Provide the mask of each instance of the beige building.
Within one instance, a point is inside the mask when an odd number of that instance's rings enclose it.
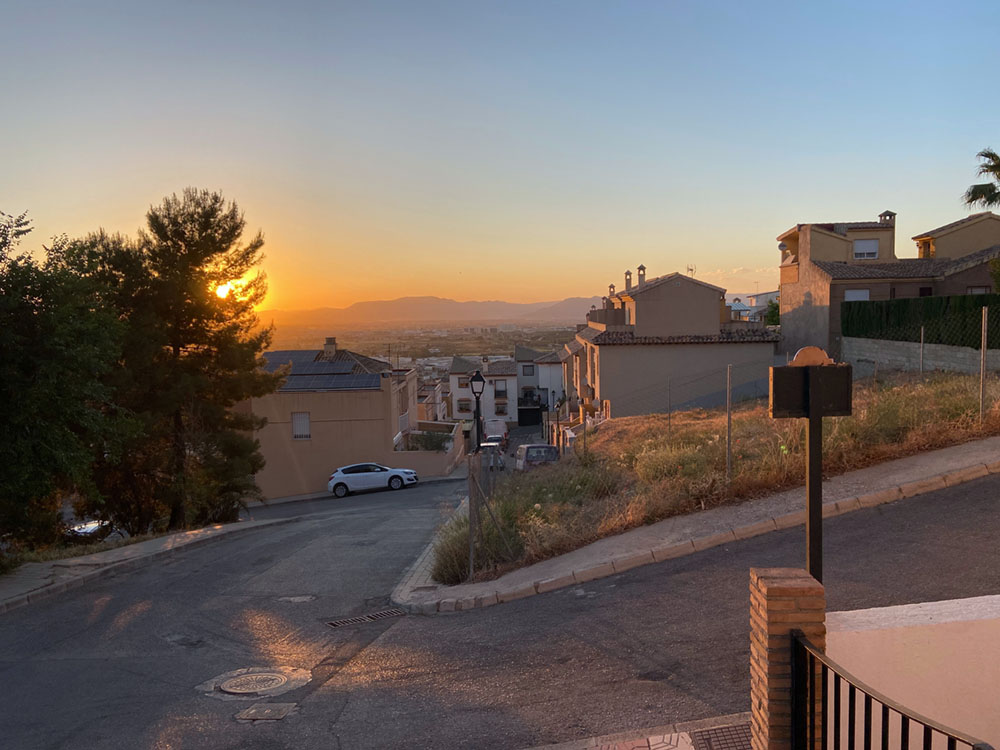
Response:
[[[635,286],[630,272],[626,272],[624,289],[616,292],[612,284],[601,308],[592,310],[562,354],[566,390],[571,406],[578,404],[585,411],[615,417],[652,413],[701,405],[713,405],[725,399],[727,365],[731,365],[735,396],[766,394],[766,378],[773,359],[777,335],[758,324],[733,319],[731,310],[725,303],[725,290],[676,272],[646,281],[644,266],[639,266]]]
[[[820,346],[836,357],[840,352],[840,303],[844,301],[879,300],[909,297],[987,293],[993,290],[988,264],[991,259],[1000,256],[1000,218],[990,212],[980,213],[916,236],[919,258],[897,258],[894,245],[895,213],[886,210],[873,222],[798,224],[777,237],[781,254],[780,277],[780,301],[782,349],[792,354],[806,344]]]
[[[330,337],[322,350],[289,350],[265,352],[268,370],[288,369],[288,376],[276,392],[250,401],[253,414],[267,418],[267,425],[255,433],[267,464],[255,478],[267,499],[325,491],[330,472],[343,465],[365,461],[380,463],[395,468],[412,468],[423,476],[447,473],[461,441],[457,439],[448,453],[405,451],[407,434],[417,427],[417,376],[415,370],[395,370],[386,362],[338,348],[334,337]]]

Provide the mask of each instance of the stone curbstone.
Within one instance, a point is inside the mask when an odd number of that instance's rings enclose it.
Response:
[[[907,483],[900,485],[900,490],[904,498],[907,498],[945,488],[946,486],[943,474],[921,480]]]
[[[693,544],[695,551],[700,551],[732,542],[736,541],[735,533],[731,530],[693,540]]]
[[[806,512],[802,510],[774,517],[773,520],[777,529],[780,530],[790,528],[804,524],[806,520]]]
[[[867,508],[874,507],[878,505],[896,501],[903,498],[900,488],[898,486],[861,496],[858,498],[861,508]]]
[[[605,562],[582,570],[573,572],[574,579],[578,583],[582,583],[612,575],[615,573],[613,565],[609,562]]]
[[[774,519],[772,518],[761,522],[746,526],[734,528],[733,532],[736,540],[742,540],[747,539],[773,531],[777,529]]]
[[[690,539],[684,542],[656,547],[651,550],[655,562],[661,562],[690,554],[695,551],[693,541]]]
[[[437,611],[442,612],[450,612],[455,611],[456,607],[456,600],[453,598],[446,599],[441,599],[438,603]]]
[[[501,592],[497,592],[497,600],[502,603],[536,595],[535,583],[530,583],[509,591]]]
[[[979,464],[945,474],[943,478],[946,485],[950,487],[987,476],[990,472],[985,464]]]
[[[655,562],[651,551],[646,551],[624,557],[614,558],[611,561],[613,568],[616,573],[620,573],[638,567]]]
[[[494,592],[486,595],[480,595],[475,597],[475,608],[483,608],[495,605],[499,603],[498,593]]]
[[[536,589],[539,594],[545,593],[572,585],[576,582],[572,573],[561,576],[546,579],[536,582]]]
[[[838,501],[835,504],[839,514],[852,512],[861,509],[860,498],[855,497]]]
[[[986,465],[988,472],[992,474],[995,473],[1000,473],[1000,460]]]

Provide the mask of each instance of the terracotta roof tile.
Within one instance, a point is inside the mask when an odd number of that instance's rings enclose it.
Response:
[[[812,261],[817,266],[834,280],[892,279],[896,278],[919,279],[923,278],[928,279],[948,276],[984,263],[1000,256],[1000,245],[974,252],[968,255],[953,259],[903,259],[890,263],[854,263],[823,261]]]
[[[956,221],[940,226],[936,228],[912,237],[912,239],[917,240],[922,238],[933,237],[946,232],[987,215],[997,216],[989,211],[977,213]]]
[[[776,332],[765,329],[743,329],[745,330],[723,331],[718,334],[706,335],[681,335],[664,337],[654,336],[636,336],[633,332],[604,331],[592,342],[597,345],[650,345],[695,344],[745,343],[772,343],[780,341],[780,337]]]

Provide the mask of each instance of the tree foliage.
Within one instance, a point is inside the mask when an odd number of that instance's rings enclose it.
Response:
[[[0,543],[0,547],[43,546],[58,541],[62,524],[60,497],[76,488],[91,486],[91,463],[95,450],[110,439],[112,431],[106,416],[112,391],[102,379],[110,370],[119,344],[120,329],[114,316],[100,305],[93,285],[64,268],[41,264],[25,253],[15,254],[18,241],[32,229],[24,213],[16,217],[0,213],[0,405]],[[60,253],[66,242],[60,238],[50,251]]]
[[[125,329],[120,361],[108,380],[115,390],[115,406],[128,416],[129,441],[118,449],[97,456],[94,491],[86,495],[84,510],[110,519],[136,534],[163,525],[173,528],[235,519],[245,499],[260,496],[252,477],[264,464],[252,431],[262,423],[240,404],[274,390],[281,377],[262,370],[260,356],[271,340],[271,329],[260,329],[253,309],[266,295],[266,278],[259,269],[263,239],[259,233],[243,244],[245,220],[237,205],[210,191],[189,189],[171,196],[147,212],[147,227],[135,239],[99,232],[72,244],[58,262],[100,285],[104,303],[114,308]],[[218,290],[228,284],[229,294],[220,297]]]
[[[780,304],[774,299],[768,301],[764,319],[765,325],[780,325]]]
[[[964,203],[970,207],[992,208],[1000,205],[1000,156],[994,150],[987,148],[977,154],[980,164],[977,171],[977,175],[989,177],[990,182],[975,184],[969,187],[963,197]]]

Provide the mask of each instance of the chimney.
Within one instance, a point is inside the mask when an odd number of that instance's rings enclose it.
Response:
[[[896,213],[889,210],[886,210],[879,215],[879,223],[889,226],[894,226]]]
[[[336,337],[326,337],[325,341],[324,350],[324,357],[332,357],[336,354],[337,350],[337,346]]]
[[[643,286],[645,282],[646,268],[644,265],[640,264],[638,267],[638,285],[639,287]]]
[[[482,356],[482,364],[485,369],[488,364],[489,364],[489,360],[488,356],[483,355],[485,356]]]
[[[630,291],[632,286],[632,275],[631,270],[626,270],[625,275],[625,291]]]
[[[610,297],[614,296],[615,292],[615,286],[612,282],[610,285],[609,283],[609,297]]]

